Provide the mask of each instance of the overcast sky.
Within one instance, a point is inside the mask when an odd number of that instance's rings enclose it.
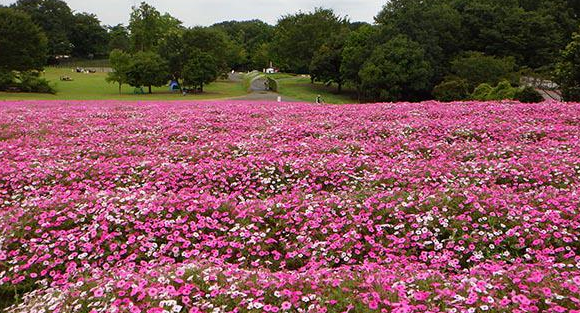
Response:
[[[260,19],[271,24],[275,24],[278,18],[282,15],[299,11],[310,11],[317,7],[333,8],[340,16],[349,16],[352,21],[361,21],[372,22],[374,17],[386,2],[386,0],[261,0],[149,0],[148,3],[154,6],[163,13],[167,12],[184,22],[185,26],[208,25],[227,20],[239,20]],[[77,12],[87,12],[96,14],[104,24],[113,25],[120,23],[127,23],[131,8],[134,4],[139,4],[141,0],[66,0],[70,7]],[[0,4],[8,5],[15,2],[15,0],[0,0]]]

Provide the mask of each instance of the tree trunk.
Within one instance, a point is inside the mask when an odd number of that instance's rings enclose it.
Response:
[[[200,93],[203,93],[204,84],[202,82],[200,85]]]
[[[122,85],[123,84],[119,83],[119,93],[121,96],[122,92]]]
[[[152,87],[150,84],[148,87],[149,91],[149,94],[152,94]]]
[[[339,82],[338,85],[338,93],[341,94],[342,90],[342,82]]]

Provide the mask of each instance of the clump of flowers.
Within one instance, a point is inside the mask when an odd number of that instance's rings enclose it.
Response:
[[[7,312],[484,312],[580,312],[580,120],[580,104],[464,103],[442,104],[438,102],[332,106],[238,102],[172,103],[130,103],[109,101],[101,102],[0,102],[0,306],[11,306]]]

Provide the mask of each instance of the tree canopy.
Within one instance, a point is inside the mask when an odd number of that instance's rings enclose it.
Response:
[[[11,7],[29,14],[32,19],[43,31],[48,39],[48,56],[52,58],[64,55],[70,55],[86,58],[92,56],[106,56],[108,53],[108,34],[106,29],[94,14],[82,13],[74,13],[64,0],[19,0]]]
[[[169,72],[167,64],[158,54],[151,52],[142,52],[140,51],[133,55],[131,62],[126,73],[127,83],[132,86],[136,87],[147,86],[149,93],[152,93],[152,86],[161,86],[166,85],[169,79]]]
[[[203,92],[204,85],[211,83],[217,79],[219,72],[218,66],[214,58],[211,54],[202,51],[198,49],[196,49],[191,52],[190,58],[184,66],[183,75],[183,82],[184,86],[188,86],[196,88]]]
[[[571,42],[562,53],[561,60],[558,64],[556,70],[556,80],[560,85],[564,99],[568,101],[580,101],[580,32],[574,34]]]
[[[386,43],[376,47],[368,60],[364,64],[359,74],[363,88],[366,90],[366,94],[372,98],[378,100],[397,101],[403,99],[412,99],[419,96],[428,85],[433,74],[433,70],[430,64],[426,59],[424,50],[420,44],[411,40],[404,35],[399,35]]]
[[[0,8],[0,71],[6,72],[11,71],[17,71],[38,70],[42,69],[46,61],[47,47],[47,40],[40,27],[36,26],[27,14],[8,8]]]
[[[341,28],[347,27],[347,20],[336,15],[332,10],[328,9],[317,8],[314,12],[308,13],[299,13],[282,17],[279,21],[274,32],[274,37],[272,43],[272,51],[278,65],[285,70],[297,73],[309,73],[309,69],[311,61],[315,54],[332,33],[339,32]]]

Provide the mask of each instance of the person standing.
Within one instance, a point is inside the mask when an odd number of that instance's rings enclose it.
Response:
[[[321,96],[322,95],[318,95],[316,98],[316,104],[323,104],[324,102]]]

